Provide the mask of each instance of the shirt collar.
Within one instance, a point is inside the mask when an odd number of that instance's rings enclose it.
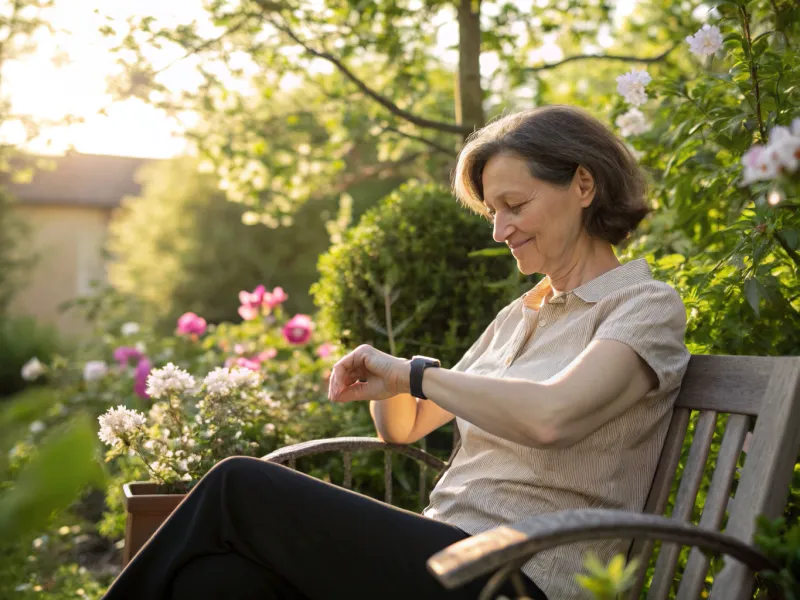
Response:
[[[646,259],[641,258],[630,261],[602,274],[586,283],[570,291],[557,293],[549,300],[549,304],[564,304],[568,295],[573,294],[586,302],[596,303],[620,288],[652,279],[652,274]],[[523,295],[523,303],[526,308],[538,310],[551,290],[550,277],[545,277],[530,291]]]

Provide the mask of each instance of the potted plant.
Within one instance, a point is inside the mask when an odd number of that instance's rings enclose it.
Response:
[[[255,291],[240,293],[242,324],[219,324],[202,342],[207,351],[205,358],[186,365],[194,369],[224,364],[212,369],[201,380],[174,363],[149,371],[143,395],[153,402],[147,414],[120,405],[99,416],[99,438],[109,446],[106,461],[123,455],[138,457],[148,470],[149,481],[131,481],[123,485],[126,519],[123,565],[128,562],[208,470],[224,458],[235,455],[262,456],[294,438],[290,409],[295,408],[294,397],[307,403],[314,395],[324,394],[324,380],[302,376],[327,370],[332,359],[332,345],[324,344],[312,352],[311,342],[313,323],[307,315],[296,315],[285,323],[281,323],[278,305],[286,299],[279,287],[271,294],[260,286]],[[206,330],[205,321],[188,312],[178,322],[178,334],[199,340]],[[273,395],[281,397],[285,402],[273,400]]]

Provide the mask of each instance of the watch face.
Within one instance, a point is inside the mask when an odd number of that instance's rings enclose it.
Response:
[[[412,360],[420,360],[424,361],[427,365],[434,366],[440,366],[440,361],[436,359],[419,355],[417,355],[412,358]]]

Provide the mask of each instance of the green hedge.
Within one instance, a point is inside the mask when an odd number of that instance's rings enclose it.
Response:
[[[397,189],[364,215],[356,226],[349,230],[342,241],[320,257],[318,267],[322,278],[311,288],[315,303],[319,308],[319,324],[330,337],[348,347],[369,343],[385,351],[391,351],[386,306],[388,299],[396,355],[407,357],[416,354],[436,355],[447,367],[455,364],[502,307],[519,292],[521,280],[510,254],[502,250],[479,256],[469,255],[493,245],[489,223],[459,206],[447,188],[439,185],[410,182]]]

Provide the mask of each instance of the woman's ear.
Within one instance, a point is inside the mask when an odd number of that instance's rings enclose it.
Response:
[[[595,182],[591,173],[584,166],[579,166],[576,171],[574,178],[574,182],[580,197],[580,204],[583,209],[591,205],[595,195]]]

